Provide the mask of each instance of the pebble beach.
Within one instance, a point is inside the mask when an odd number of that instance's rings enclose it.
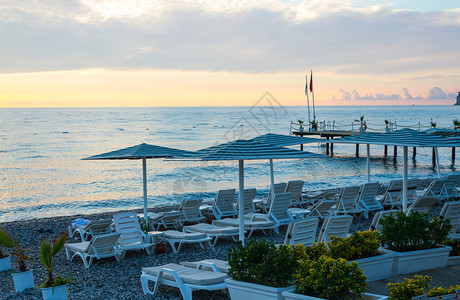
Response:
[[[197,244],[185,245],[178,254],[174,254],[169,246],[165,254],[153,254],[149,255],[144,251],[128,251],[124,260],[118,262],[113,258],[94,260],[90,268],[86,269],[80,259],[76,258],[71,262],[67,261],[64,250],[57,254],[55,264],[55,273],[59,273],[63,277],[71,277],[73,281],[69,288],[69,299],[152,299],[152,296],[143,294],[140,280],[141,268],[146,267],[163,265],[169,263],[179,263],[185,261],[194,261],[212,258],[216,259],[227,260],[228,249],[234,246],[235,242],[231,239],[221,238],[215,247],[202,249]],[[72,220],[79,218],[94,219],[111,218],[114,212],[108,213],[85,215],[61,216],[49,218],[0,223],[0,228],[4,229],[13,236],[17,235],[23,248],[31,250],[30,256],[37,260],[39,245],[42,240],[55,240],[63,233],[68,232],[68,226]],[[12,278],[9,271],[0,272],[0,299],[43,299],[39,288],[30,289],[20,293],[15,293]],[[250,239],[269,239],[276,243],[283,243],[287,226],[282,226],[278,235],[271,231],[266,235],[261,232],[255,232]],[[194,299],[230,299],[226,292],[216,291],[212,292],[202,291],[194,291]],[[34,270],[34,278],[36,286],[45,282],[46,274],[44,268],[34,261],[28,261],[29,268]],[[179,289],[162,286],[155,299],[181,299]],[[371,223],[372,219],[355,218],[350,231],[367,230]],[[175,210],[178,206],[165,206],[148,210],[154,212]],[[420,180],[419,189],[423,189],[429,184],[430,180]],[[80,237],[77,235],[72,238],[68,238],[67,243],[73,243],[80,242]],[[439,213],[440,207],[434,207],[432,214]],[[381,186],[380,193],[385,190],[385,186]]]

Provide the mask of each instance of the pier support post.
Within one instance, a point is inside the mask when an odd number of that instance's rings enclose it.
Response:
[[[452,162],[456,161],[455,160],[455,147],[452,147]]]
[[[326,155],[329,155],[329,143],[326,143]],[[326,137],[327,141],[329,141],[329,137]]]
[[[413,147],[413,158],[417,157],[416,156],[416,147]]]
[[[396,160],[397,156],[397,146],[394,146],[394,155],[393,159]]]
[[[303,151],[303,144],[300,144],[300,151]]]
[[[433,147],[432,150],[432,162],[433,166],[436,166],[436,160],[435,147]]]
[[[384,156],[386,157],[388,153],[388,146],[386,145],[384,145]]]
[[[356,144],[356,157],[359,157],[359,144]]]
[[[332,158],[333,155],[333,143],[331,143],[330,146],[330,154]],[[333,138],[334,137],[331,137],[331,141]]]

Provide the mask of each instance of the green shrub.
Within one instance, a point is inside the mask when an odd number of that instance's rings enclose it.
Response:
[[[427,213],[414,212],[407,216],[403,212],[399,212],[396,214],[391,214],[382,220],[381,221],[382,227],[380,231],[382,243],[386,244],[390,250],[394,250],[400,252],[434,248],[439,244],[446,239],[451,227],[450,220],[446,219],[442,220],[437,217],[430,219]]]
[[[450,253],[449,252],[449,256],[460,256],[460,239],[450,239],[442,242],[442,244],[448,246],[452,247],[452,249]]]
[[[329,255],[333,258],[343,258],[350,261],[353,260],[375,256],[378,254],[379,242],[379,233],[376,231],[358,231],[354,233],[350,236],[346,238],[332,236],[331,240],[328,244],[329,248]]]
[[[391,283],[387,284],[388,291],[390,295],[388,299],[401,300],[411,300],[413,297],[425,294],[425,291],[428,287],[428,283],[431,282],[431,276],[426,276],[416,275],[411,279],[405,278],[403,282],[397,283]]]
[[[436,287],[432,289],[426,293],[428,297],[434,297],[448,294],[452,294],[456,292],[456,290],[460,289],[460,285],[455,285],[457,286],[450,286],[448,289],[440,287]]]
[[[356,262],[349,263],[347,260],[341,258],[335,259],[323,255],[316,260],[301,260],[296,272],[294,281],[296,288],[296,293],[327,299],[355,299],[360,298],[364,292],[367,285],[366,278]]]
[[[329,256],[329,252],[327,247],[325,243],[323,242],[319,243],[315,243],[311,246],[306,246],[305,248],[305,252],[308,258],[312,260],[318,260],[319,258],[320,257],[324,255]]]
[[[249,282],[274,287],[286,287],[292,284],[294,271],[297,269],[299,258],[305,255],[301,248],[282,245],[277,249],[273,242],[263,239],[260,241],[251,240],[245,247],[240,242],[228,252],[228,259],[230,267],[229,274],[234,280]]]

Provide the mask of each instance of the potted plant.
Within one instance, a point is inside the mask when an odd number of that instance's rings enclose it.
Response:
[[[374,299],[385,299],[386,297],[378,295],[368,294],[364,293],[367,285],[366,278],[356,262],[349,262],[342,258],[335,259],[326,255],[322,255],[317,259],[305,259],[301,260],[295,274],[295,289],[282,293],[286,300],[341,299],[363,299],[367,300]]]
[[[42,293],[44,299],[67,299],[67,284],[71,282],[71,278],[62,278],[58,273],[56,277],[53,274],[54,263],[56,254],[63,249],[67,236],[64,232],[61,237],[52,243],[45,240],[40,244],[39,262],[46,270],[48,276],[46,282],[41,285]]]
[[[293,282],[293,278],[294,270],[297,269],[299,259],[306,254],[302,247],[282,245],[278,248],[270,241],[263,239],[259,241],[252,240],[245,246],[240,242],[228,252],[228,260],[230,267],[228,275],[233,279],[226,279],[231,299],[246,299],[257,300],[276,299],[280,300],[285,298],[280,294],[290,288]]]
[[[299,128],[299,132],[303,132],[304,130],[303,125],[304,121],[299,119],[298,118]]]
[[[455,299],[460,299],[457,297],[460,290],[460,285],[454,286],[449,287],[448,289],[440,287],[433,287],[432,289],[428,289],[428,283],[432,280],[430,276],[415,275],[414,277],[409,279],[405,278],[403,282],[393,283],[387,284],[388,291],[390,295],[388,299],[401,300],[420,300]]]
[[[380,235],[376,230],[372,231],[368,230],[366,231],[357,231],[347,238],[335,237],[333,236],[328,244],[328,255],[335,259],[339,258],[343,258],[349,261],[356,261],[366,277],[367,277],[367,281],[372,281],[387,278],[391,275],[392,268],[394,260],[394,254],[382,252],[379,247],[380,243]]]
[[[436,122],[432,122],[434,121],[431,119],[430,120],[430,124],[431,128],[436,128]]]
[[[460,120],[456,119],[454,121],[453,119],[454,129],[456,130],[460,130]]]
[[[314,132],[316,131],[318,126],[316,120],[312,120],[314,121],[310,121],[311,126],[310,131]]]
[[[31,260],[33,259],[26,255],[26,252],[30,252],[30,250],[24,249],[20,246],[18,237],[16,237],[16,241],[11,238],[4,230],[0,230],[0,242],[6,247],[12,249],[11,254],[15,256],[18,269],[12,273],[13,280],[16,292],[20,292],[26,289],[34,287],[33,269],[29,270],[28,269],[25,262],[27,260]]]
[[[0,271],[6,271],[11,269],[11,256],[8,254],[4,253],[0,247]],[[0,241],[0,246],[2,245],[3,244],[1,240]]]
[[[444,245],[452,247],[452,249],[450,253],[448,258],[447,265],[448,266],[460,265],[460,239],[451,239],[443,242],[441,243]]]
[[[382,243],[387,246],[380,250],[386,253],[392,253],[396,256],[393,266],[393,273],[400,274],[404,274],[442,267],[446,266],[449,253],[452,248],[448,246],[442,246],[440,242],[445,241],[451,227],[449,219],[441,220],[438,216],[430,219],[427,213],[414,212],[407,216],[401,211],[395,214],[391,214],[381,221],[382,228],[380,229]]]
[[[385,119],[385,126],[386,124],[385,129],[385,133],[389,133],[390,131],[390,127],[389,129],[390,122],[389,121]]]

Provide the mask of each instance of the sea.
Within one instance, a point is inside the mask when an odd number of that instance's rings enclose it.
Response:
[[[308,107],[284,106],[270,95],[248,107],[154,107],[132,108],[6,108],[0,110],[0,222],[116,211],[142,208],[142,160],[81,160],[86,157],[143,143],[158,145],[188,150],[196,150],[241,138],[250,138],[267,133],[290,134],[291,122],[309,121]],[[230,161],[203,162],[193,161],[168,161],[161,159],[148,159],[147,164],[148,192],[148,206],[153,207],[178,204],[183,199],[201,198],[211,200],[219,189],[238,188],[238,163]],[[453,119],[460,119],[460,106],[414,106],[316,106],[314,111],[310,106],[310,120],[314,117],[334,130],[347,130],[359,128],[359,118],[364,115],[369,131],[383,131],[386,119],[399,129],[406,127],[425,131],[434,122],[437,128],[453,128]],[[366,147],[361,145],[360,156],[356,157],[355,146],[334,144],[334,156],[329,158],[274,160],[275,183],[293,180],[305,180],[304,189],[310,191],[364,184],[367,180],[366,161]],[[402,149],[398,149],[398,156],[393,160],[393,147],[388,148],[388,157],[384,156],[383,146],[371,145],[371,181],[385,183],[402,177]],[[270,182],[268,160],[245,161],[245,187],[256,187],[258,195],[267,195]],[[437,178],[437,172],[432,163],[432,148],[418,148],[414,159],[409,147],[409,178]],[[452,161],[452,148],[439,149],[441,176],[460,173],[459,148],[456,160]],[[304,151],[325,154],[326,149],[322,142],[304,145]]]

